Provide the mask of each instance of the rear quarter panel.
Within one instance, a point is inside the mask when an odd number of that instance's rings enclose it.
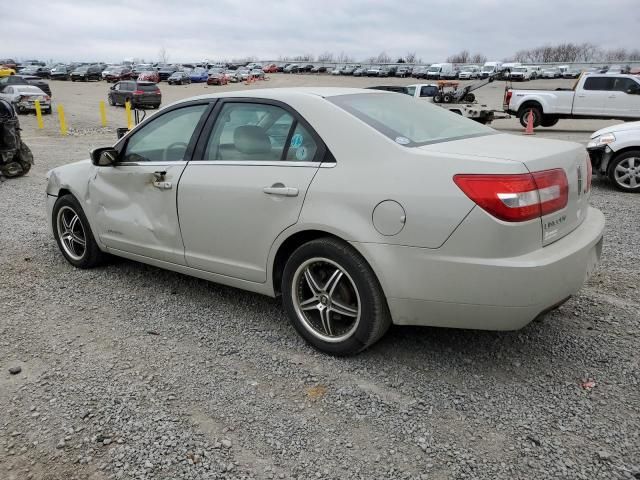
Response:
[[[513,90],[512,96],[510,101],[509,110],[517,112],[523,103],[532,101],[541,104],[544,114],[570,114],[572,110],[574,91],[568,91],[518,90]]]

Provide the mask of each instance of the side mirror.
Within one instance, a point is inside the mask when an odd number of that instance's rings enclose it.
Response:
[[[640,92],[640,86],[632,86],[626,90],[626,93],[629,94],[639,94]]]
[[[115,90],[115,85],[114,85],[110,87],[110,90]]]
[[[112,166],[116,163],[118,156],[118,152],[112,147],[103,147],[92,150],[90,153],[91,160],[94,165],[103,167]]]

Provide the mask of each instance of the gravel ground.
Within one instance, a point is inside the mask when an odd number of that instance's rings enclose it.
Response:
[[[97,103],[106,90],[104,83],[76,84],[53,82],[54,97],[65,103],[72,134],[65,139],[57,135],[54,118],[48,119],[45,130],[37,131],[33,117],[23,117],[24,135],[38,162],[27,177],[0,183],[0,261],[3,265],[0,286],[0,479],[244,479],[248,478],[395,479],[640,479],[639,273],[640,269],[638,214],[640,197],[618,192],[596,178],[591,202],[605,213],[608,222],[602,265],[581,292],[556,311],[520,331],[503,333],[426,328],[394,327],[380,343],[355,358],[338,359],[319,354],[304,344],[287,322],[278,301],[124,260],[90,271],[75,270],[63,260],[49,232],[45,212],[45,174],[48,169],[85,157],[88,148],[113,143],[113,128],[97,129]],[[590,132],[608,122],[560,122],[557,127],[537,134],[586,142]],[[274,75],[270,87],[297,83],[336,84],[347,80],[324,77]],[[163,85],[166,100],[203,91],[202,85],[171,89]],[[499,103],[503,85],[492,86],[482,101]],[[498,128],[519,131],[516,119],[495,122]],[[108,109],[113,125],[123,109]],[[376,81],[348,79],[359,85]]]

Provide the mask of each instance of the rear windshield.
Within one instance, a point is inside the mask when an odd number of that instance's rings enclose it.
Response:
[[[156,84],[143,84],[139,83],[137,86],[138,89],[144,91],[156,91],[158,87],[157,88]]]
[[[422,100],[418,100],[406,95],[396,94],[363,93],[337,96],[326,98],[331,102],[353,115],[387,137],[399,144],[411,147],[452,140],[494,134],[494,130],[490,128]]]

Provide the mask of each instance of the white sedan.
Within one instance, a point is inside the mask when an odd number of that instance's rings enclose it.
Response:
[[[640,193],[640,122],[627,122],[602,129],[593,133],[587,147],[590,156],[594,171],[613,182],[614,186],[620,190],[628,192]]]
[[[297,331],[317,349],[339,355],[357,353],[381,338],[391,323],[497,330],[517,330],[576,293],[599,262],[604,224],[603,213],[589,206],[590,175],[588,159],[581,145],[562,141],[507,135],[406,95],[372,90],[337,88],[282,88],[206,95],[172,104],[140,124],[113,146],[92,150],[91,159],[59,167],[49,173],[47,190],[48,218],[63,257],[79,269],[96,266],[108,253],[270,296],[281,296],[287,314]]]
[[[41,113],[50,114],[52,110],[50,97],[38,87],[31,85],[8,85],[0,94],[0,98],[9,101],[14,107],[18,113],[25,113],[29,111],[35,111],[36,107],[36,101],[40,103]]]

